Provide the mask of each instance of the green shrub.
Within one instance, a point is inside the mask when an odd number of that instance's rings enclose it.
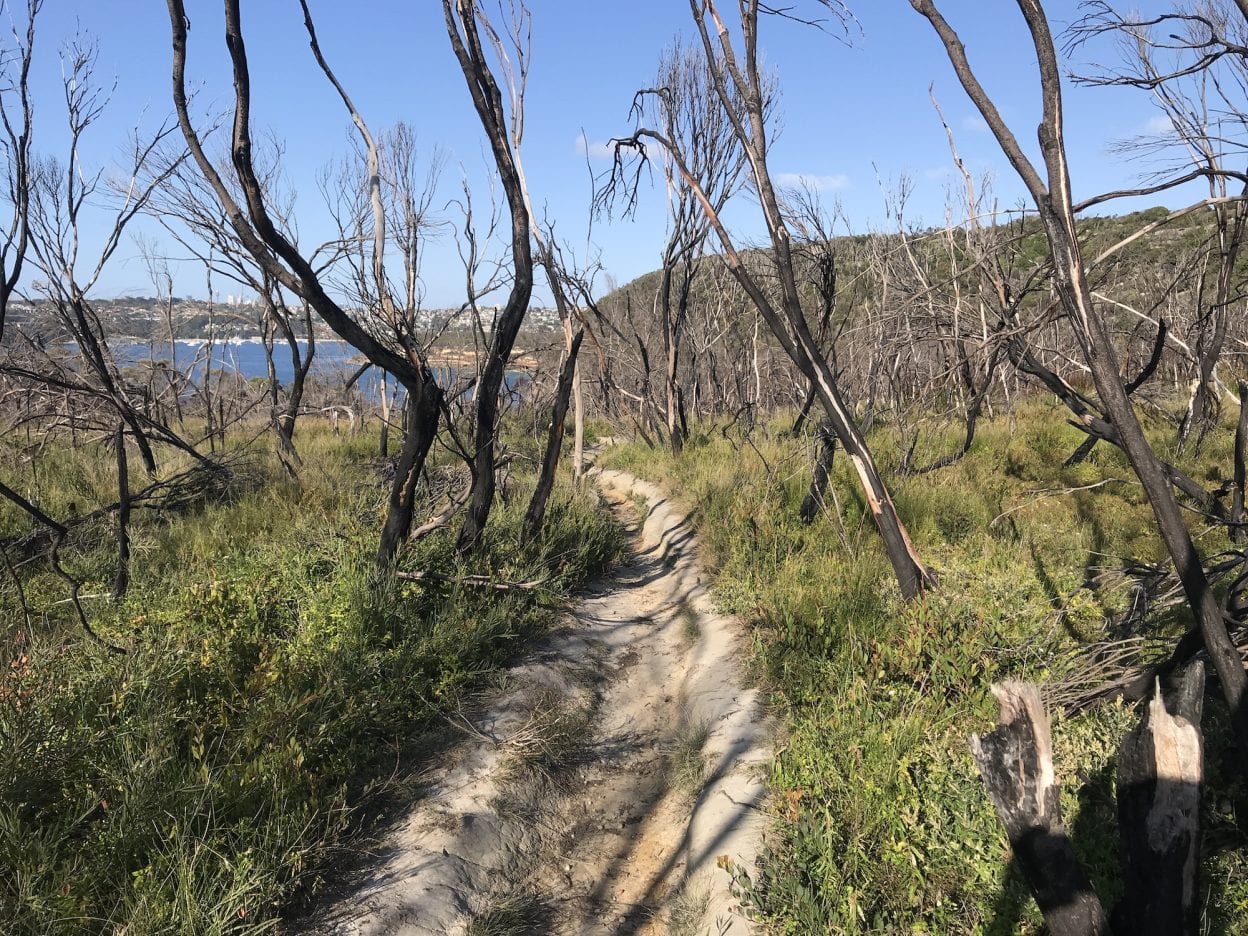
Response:
[[[1091,569],[1162,556],[1149,508],[1118,450],[1101,443],[1086,463],[1067,469],[1061,464],[1084,438],[1054,406],[1030,403],[1005,418],[983,421],[972,452],[949,468],[889,482],[899,509],[924,560],[940,574],[941,585],[923,600],[904,605],[844,459],[838,458],[831,483],[840,511],[805,528],[794,517],[811,465],[805,441],[755,435],[749,447],[718,439],[677,459],[633,446],[610,452],[605,460],[663,482],[697,507],[696,521],[718,569],[714,593],[720,604],[753,622],[757,655],[787,728],[769,777],[777,826],[756,879],[737,874],[745,902],[775,933],[1040,933],[1040,917],[1010,860],[1008,844],[968,752],[967,738],[996,724],[990,683],[1008,678],[1042,680],[1090,639],[1104,638],[1106,613],[1120,611],[1125,595],[1095,595],[1082,587]],[[1135,714],[1113,704],[1053,726],[1065,817],[1098,888],[1110,902],[1119,891],[1112,776],[1117,746]],[[1216,847],[1203,856],[1207,927],[1229,933],[1248,905],[1243,852]],[[1208,824],[1224,842],[1246,843],[1228,813],[1209,808]],[[882,463],[897,462],[898,439],[886,428],[870,440]],[[1070,492],[1109,478],[1126,480]],[[1205,552],[1221,547],[1206,533]],[[1210,731],[1214,749],[1225,733]],[[1167,626],[1184,628],[1182,613]]]
[[[136,512],[134,579],[124,602],[89,604],[94,626],[108,641],[133,648],[120,656],[85,639],[64,601],[64,584],[44,570],[29,576],[26,599],[41,613],[27,627],[11,586],[0,592],[6,667],[0,678],[0,931],[13,934],[146,933],[256,933],[272,931],[282,906],[301,888],[311,888],[336,844],[358,823],[354,809],[374,791],[381,764],[437,735],[439,713],[553,619],[555,609],[585,576],[612,563],[621,548],[620,532],[591,494],[560,485],[552,497],[546,532],[539,542],[521,543],[520,523],[532,482],[521,477],[510,503],[497,505],[482,551],[466,564],[454,560],[450,533],[431,536],[403,554],[407,567],[548,581],[538,592],[500,592],[451,584],[379,580],[371,559],[377,533],[374,514],[386,491],[370,474],[375,442],[308,434],[301,447],[306,462],[301,484],[287,483],[271,465],[256,484],[177,516]],[[64,557],[88,592],[107,589],[112,567],[111,544],[106,537]],[[85,505],[110,496],[103,469],[99,486],[77,493]],[[67,473],[63,485],[82,485],[89,472]],[[48,501],[71,494],[47,488]]]

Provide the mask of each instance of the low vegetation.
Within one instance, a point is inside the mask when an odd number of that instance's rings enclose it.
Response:
[[[553,496],[545,535],[537,542],[520,543],[519,528],[533,478],[517,475],[487,532],[487,541],[467,564],[454,560],[449,532],[428,536],[407,550],[399,567],[441,572],[445,581],[378,580],[372,559],[387,487],[379,480],[375,437],[336,438],[309,425],[300,443],[306,465],[300,483],[289,481],[274,462],[239,461],[227,491],[174,514],[136,510],[132,525],[134,578],[123,602],[104,601],[115,560],[111,538],[86,539],[61,557],[82,583],[83,604],[101,641],[126,650],[121,654],[84,637],[60,578],[43,566],[22,570],[22,595],[7,575],[0,589],[8,652],[0,677],[0,868],[0,931],[13,934],[102,933],[255,933],[272,931],[279,908],[298,891],[311,891],[324,864],[416,753],[440,742],[444,711],[551,620],[552,610],[588,574],[614,560],[621,536],[592,495],[562,487]],[[20,484],[46,506],[83,511],[108,501],[116,485],[97,448],[66,447],[27,466]],[[454,582],[470,573],[507,581],[544,581],[540,589],[499,592]],[[14,510],[0,511],[0,534],[15,535],[30,527]]]
[[[755,667],[786,730],[770,773],[779,832],[760,867],[729,867],[742,904],[776,933],[1131,933],[1235,933],[1248,919],[1248,673],[1248,328],[1248,189],[1233,157],[1248,125],[1248,0],[1167,4],[1149,21],[1094,1],[1056,38],[1041,0],[999,14],[1029,93],[1044,101],[1037,148],[1020,148],[1009,98],[991,99],[957,33],[991,16],[910,0],[960,85],[948,122],[929,86],[951,169],[940,208],[905,171],[882,187],[887,229],[865,231],[816,177],[780,171],[770,147],[784,110],[809,121],[801,100],[782,103],[772,35],[858,31],[847,5],[694,2],[652,79],[623,99],[606,148],[581,140],[593,187],[582,219],[547,212],[569,188],[540,140],[523,144],[533,21],[525,2],[408,5],[445,25],[448,56],[428,74],[480,131],[487,172],[442,178],[463,126],[415,126],[377,101],[396,76],[359,76],[338,19],[319,39],[309,2],[259,27],[226,0],[218,26],[192,31],[184,0],[124,25],[172,51],[158,79],[173,95],[147,118],[111,112],[109,71],[96,40],[25,0],[0,44],[0,226],[0,504],[0,933],[249,934],[274,931],[390,792],[421,775],[471,694],[537,634],[584,578],[614,561],[624,535],[579,480],[588,424],[635,439],[607,457],[690,501],[717,572],[717,602],[751,622]],[[1083,159],[1067,159],[1062,93],[1083,85],[1135,89],[1158,110],[1116,151],[1160,166],[1145,187],[1095,193]],[[600,699],[541,697],[505,752],[506,773],[555,785],[581,762]],[[1130,757],[1118,745],[1139,714],[1114,691],[1130,681],[1137,702],[1163,660],[1212,664],[1203,721],[1198,667],[1182,696],[1182,767],[1163,774],[1142,729]],[[655,272],[615,288],[621,258],[598,254],[598,226],[628,219],[653,198],[665,201]],[[312,69],[319,90],[291,117],[304,135],[352,127],[346,151],[292,145],[251,61]],[[966,739],[996,721],[993,684],[1025,679],[1028,722],[974,766]],[[663,781],[694,798],[705,789],[707,725],[687,724],[667,750]],[[512,899],[504,886],[474,924],[476,934],[553,929],[552,900]],[[1019,208],[970,171],[992,139],[1029,196]],[[109,285],[135,244],[154,295],[112,304]],[[667,914],[673,932],[690,931],[723,894],[674,893]],[[985,134],[965,162],[956,141],[969,116]],[[544,806],[503,789],[502,804],[523,819]],[[706,643],[686,605],[679,637],[692,650]],[[1046,791],[1056,771],[1073,852]],[[1138,159],[1103,177],[1132,187]],[[294,192],[325,156],[312,197]],[[407,23],[389,10],[351,24]]]
[[[693,437],[679,460],[637,444],[611,451],[608,464],[658,478],[697,506],[697,524],[717,568],[716,599],[753,623],[757,659],[789,729],[772,768],[773,801],[782,833],[758,875],[738,877],[746,900],[779,934],[882,932],[983,933],[1041,932],[1040,916],[1009,859],[1008,845],[969,753],[967,738],[996,721],[990,684],[1008,678],[1036,680],[1074,692],[1098,675],[1087,668],[1087,647],[1110,636],[1130,600],[1129,588],[1088,587],[1098,572],[1163,558],[1147,505],[1119,450],[1100,445],[1088,461],[1067,469],[1060,464],[1083,438],[1055,408],[1035,403],[984,424],[969,455],[953,467],[896,482],[898,509],[942,583],[922,601],[902,603],[890,581],[890,570],[843,460],[836,461],[828,512],[807,527],[798,522],[798,507],[809,483],[810,441],[787,436],[788,421],[772,421],[744,442],[712,430]],[[1118,742],[1135,717],[1125,704],[1110,703],[1055,721],[1054,736],[1065,818],[1099,893],[1111,899],[1118,893],[1113,771]],[[1204,808],[1203,932],[1236,933],[1248,917],[1244,830],[1235,805],[1241,795],[1225,730],[1225,709],[1210,697],[1206,716],[1209,789]],[[1212,438],[1200,458],[1178,459],[1196,477],[1213,480],[1229,461],[1229,431]],[[1158,641],[1182,631],[1188,612],[1173,609],[1149,617],[1139,631]],[[891,471],[901,458],[893,435],[886,426],[873,434],[873,448]],[[1224,535],[1192,525],[1207,554],[1224,547]],[[1162,432],[1153,444],[1174,458]]]

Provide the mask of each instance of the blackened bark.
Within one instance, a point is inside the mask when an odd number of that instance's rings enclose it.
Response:
[[[816,391],[813,384],[808,387],[801,407],[790,431],[793,436],[799,436],[802,432],[816,398]]]
[[[1160,319],[1156,337],[1150,358],[1135,379],[1130,382],[1125,388],[1128,396],[1132,394],[1148,380],[1156,370],[1161,360],[1168,329],[1164,321]],[[1090,455],[1098,441],[1097,437],[1093,435],[1087,438],[1063,464],[1068,467],[1081,463]]]
[[[819,449],[810,487],[800,507],[799,516],[803,523],[810,524],[824,506],[824,496],[828,484],[835,451],[836,438],[826,421],[820,425],[818,432]]]
[[[1109,932],[1105,913],[1075,853],[1061,820],[1060,788],[1055,779],[1048,717],[1043,708],[1035,685],[1009,682],[992,687],[1000,705],[999,726],[989,734],[971,738],[971,748],[989,795],[1006,830],[1017,863],[1041,911],[1051,936],[1100,936]]]
[[[115,444],[118,493],[118,505],[116,521],[117,557],[117,568],[111,597],[114,602],[123,598],[128,588],[130,577],[130,545],[129,526],[131,510],[131,498],[128,480],[128,467],[124,427],[119,426],[115,433],[114,440]]]
[[[521,534],[526,542],[534,540],[541,534],[548,500],[553,488],[565,430],[565,423],[574,377],[577,357],[585,332],[579,329],[572,341],[571,347],[560,372],[543,463],[536,487],[525,514]]]
[[[183,0],[167,0],[172,38],[172,95],[178,122],[195,163],[220,204],[228,222],[242,244],[268,277],[300,297],[337,335],[362,353],[372,364],[393,374],[414,401],[409,419],[400,471],[379,545],[378,560],[384,564],[391,562],[410,527],[415,479],[432,442],[439,420],[442,394],[426,358],[405,332],[398,331],[400,351],[386,344],[333,300],[325,289],[313,265],[277,227],[265,204],[265,191],[254,169],[250,131],[250,72],[242,28],[239,0],[225,0],[226,45],[231,61],[234,89],[234,109],[230,155],[243,198],[241,205],[205,151],[202,140],[191,122],[185,82],[188,21]],[[308,9],[303,3],[305,22],[316,58],[351,113],[375,162],[376,150],[362,120],[319,53]],[[390,302],[380,265],[384,242],[384,214],[374,196],[374,273],[385,304]],[[380,183],[375,172],[370,177],[370,191],[376,196]]]
[[[310,372],[315,354],[315,337],[310,308],[304,304],[304,316],[307,346],[306,353],[301,353],[295,333],[289,322],[289,311],[278,295],[276,302],[281,307],[273,309],[278,327],[282,332],[289,352],[292,369],[292,379],[288,387],[284,410],[277,415],[279,445],[296,468],[302,464],[294,440],[296,425],[306,387],[307,378]]]
[[[712,4],[690,0],[690,9],[703,46],[715,93],[740,145],[744,149],[771,242],[780,296],[778,309],[742,260],[719,216],[676,149],[658,133],[639,129],[634,139],[650,138],[662,142],[677,170],[699,200],[710,225],[724,248],[724,261],[791,360],[817,392],[828,421],[853,466],[905,600],[913,600],[938,583],[936,577],[924,567],[893,502],[861,430],[852,417],[829,361],[811,332],[798,286],[790,232],[767,166],[769,92],[765,89],[757,57],[759,0],[749,0],[739,5],[744,54],[739,55],[727,30],[723,27]]]
[[[1197,876],[1200,835],[1199,818],[1203,778],[1201,723],[1205,677],[1203,661],[1188,666],[1169,712],[1158,684],[1151,702],[1144,707],[1140,724],[1124,739],[1118,759],[1117,802],[1122,849],[1124,893],[1113,914],[1114,932],[1138,936],[1187,936],[1198,932]]]
[[[442,393],[437,384],[432,382],[409,394],[405,408],[405,437],[399,457],[377,555],[377,564],[383,568],[392,565],[403,542],[407,539],[412,523],[416,485],[435,437],[440,419]]]
[[[1241,380],[1238,385],[1240,407],[1234,444],[1234,472],[1231,513],[1229,517],[1230,535],[1233,542],[1241,544],[1248,540],[1248,531],[1244,529],[1245,509],[1246,460],[1248,445],[1248,382]]]
[[[477,7],[473,0],[442,0],[449,38],[490,145],[508,203],[511,225],[512,282],[506,304],[497,321],[476,393],[476,423],[474,436],[473,481],[467,512],[456,545],[457,552],[466,553],[476,546],[488,520],[495,493],[495,443],[499,395],[515,339],[527,310],[533,284],[533,263],[530,240],[529,216],[523,186],[512,154],[501,93],[486,60],[477,27]]]
[[[1037,60],[1044,109],[1038,135],[1047,179],[1043,178],[1024,152],[972,70],[960,39],[931,0],[911,0],[913,7],[929,20],[942,42],[961,84],[980,112],[1006,156],[1027,187],[1037,207],[1053,257],[1054,288],[1076,331],[1095,386],[1103,414],[1137,475],[1154,512],[1161,537],[1174,564],[1220,680],[1230,713],[1241,759],[1248,764],[1248,679],[1240,656],[1229,635],[1219,601],[1214,594],[1172,489],[1177,472],[1159,460],[1149,445],[1122,382],[1110,332],[1092,296],[1076,231],[1068,162],[1064,144],[1060,68],[1048,21],[1038,0],[1017,0],[1030,33]]]

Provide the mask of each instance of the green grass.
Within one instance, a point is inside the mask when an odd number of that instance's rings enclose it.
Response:
[[[470,922],[466,931],[466,936],[529,936],[534,933],[547,931],[551,928],[550,913],[548,909],[528,895],[512,895],[497,900]]]
[[[610,451],[603,462],[659,482],[696,508],[698,529],[717,572],[716,600],[752,623],[758,659],[788,730],[769,776],[779,825],[760,873],[746,884],[745,900],[775,933],[1039,933],[1039,914],[1009,862],[1008,846],[970,757],[966,738],[996,724],[990,683],[1008,678],[1039,680],[1067,671],[1084,641],[1105,636],[1107,616],[1120,610],[1124,595],[1095,593],[1081,588],[1090,569],[1120,565],[1123,558],[1162,559],[1150,511],[1121,453],[1101,444],[1086,463],[1067,469],[1060,464],[1083,438],[1055,408],[1032,403],[1008,417],[984,423],[969,456],[951,468],[891,483],[898,506],[924,560],[940,573],[942,585],[925,600],[904,605],[846,462],[838,456],[832,481],[841,513],[803,527],[796,515],[809,480],[811,443],[783,437],[781,418],[755,433],[752,448],[710,432],[693,439],[680,460],[635,444]],[[1111,905],[1119,889],[1112,775],[1118,742],[1136,716],[1124,705],[1111,705],[1053,725],[1065,817],[1101,895]],[[1241,932],[1248,915],[1247,838],[1235,819],[1221,704],[1210,699],[1206,717],[1211,796],[1207,797],[1202,907],[1206,932]],[[1200,459],[1179,458],[1184,469],[1203,479],[1229,467],[1229,430],[1211,439]],[[902,450],[886,426],[871,441],[890,478]],[[957,427],[920,445],[914,463],[956,446]],[[1206,553],[1223,547],[1222,537],[1193,526]],[[1175,458],[1168,427],[1155,427],[1158,449]],[[1157,623],[1167,633],[1185,624],[1182,612]],[[1061,493],[1111,479],[1097,488]]]
[[[405,568],[490,574],[509,580],[549,579],[538,593],[503,593],[451,584],[378,581],[371,562],[387,492],[368,468],[377,441],[372,437],[336,438],[309,429],[298,442],[306,464],[300,484],[288,481],[269,461],[254,461],[227,495],[178,514],[135,513],[133,585],[124,602],[86,601],[94,627],[109,641],[132,649],[116,655],[86,640],[66,603],[65,583],[36,564],[22,571],[31,620],[22,615],[10,577],[0,582],[0,930],[16,934],[103,933],[257,933],[271,931],[289,898],[315,890],[319,872],[360,823],[359,807],[381,791],[394,766],[436,735],[441,713],[550,623],[556,607],[585,576],[612,563],[622,547],[620,533],[591,494],[557,487],[542,541],[522,543],[518,532],[533,480],[517,473],[508,502],[497,505],[480,554],[465,566],[452,559],[452,531],[429,537],[403,555]],[[32,465],[8,464],[5,479],[60,514],[71,501],[84,513],[114,496],[110,463],[86,447],[58,449]],[[64,562],[90,595],[110,590],[113,555],[106,522],[101,533],[65,549]],[[25,519],[0,509],[0,532],[21,532]]]
[[[710,735],[710,725],[704,722],[691,722],[685,721],[678,728],[667,752],[669,757],[668,772],[669,786],[691,801],[701,792],[706,775],[706,759],[704,748]]]

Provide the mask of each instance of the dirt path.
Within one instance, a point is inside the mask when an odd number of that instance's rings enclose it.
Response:
[[[594,480],[634,534],[631,560],[594,584],[562,626],[514,668],[462,719],[465,738],[433,773],[428,792],[384,844],[379,863],[354,894],[337,901],[308,932],[354,936],[462,933],[494,933],[613,934],[748,934],[752,928],[735,910],[720,855],[752,869],[765,824],[763,770],[770,755],[766,722],[756,690],[745,688],[740,663],[746,654],[740,623],[715,613],[702,584],[687,513],[666,500],[659,489],[622,472],[600,471]]]

